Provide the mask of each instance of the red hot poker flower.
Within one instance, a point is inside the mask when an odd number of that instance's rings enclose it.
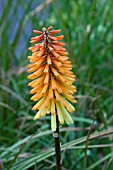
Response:
[[[36,30],[32,31],[36,34],[39,34],[39,36],[33,37],[30,42],[32,44],[36,44],[28,49],[32,51],[32,55],[27,57],[31,63],[29,66],[28,73],[32,73],[27,78],[33,80],[27,85],[33,87],[29,94],[33,94],[32,98],[30,99],[37,102],[33,108],[31,109],[34,110],[38,110],[37,114],[35,115],[34,120],[35,120],[46,115],[51,113],[51,125],[52,131],[56,131],[56,113],[58,116],[59,120],[61,124],[63,124],[65,119],[68,124],[73,122],[73,121],[69,113],[70,113],[75,110],[71,103],[70,102],[74,103],[78,102],[74,99],[73,95],[75,91],[76,93],[76,86],[72,85],[75,80],[75,76],[71,70],[72,69],[72,65],[67,56],[68,54],[65,48],[64,47],[65,43],[58,41],[63,39],[64,35],[57,36],[52,36],[60,32],[60,30],[52,30],[52,26],[51,25],[48,29],[44,28],[40,31]]]

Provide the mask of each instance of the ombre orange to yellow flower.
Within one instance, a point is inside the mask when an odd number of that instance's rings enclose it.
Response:
[[[64,35],[52,36],[60,32],[60,30],[52,30],[52,26],[51,25],[48,29],[44,28],[40,31],[36,30],[32,31],[36,34],[40,34],[38,36],[31,38],[30,44],[36,44],[28,49],[32,51],[32,55],[27,57],[31,63],[29,66],[28,73],[32,73],[27,78],[33,80],[27,85],[33,87],[29,94],[33,94],[33,95],[30,100],[36,101],[36,103],[32,110],[38,110],[38,111],[34,118],[35,120],[41,117],[43,117],[47,114],[51,114],[51,125],[52,131],[56,131],[56,114],[58,115],[59,121],[62,125],[63,124],[65,119],[68,124],[73,122],[73,121],[69,113],[73,112],[75,110],[73,106],[70,102],[74,103],[78,102],[74,99],[73,95],[75,91],[76,93],[76,87],[72,84],[75,80],[75,76],[71,70],[72,69],[72,65],[67,56],[69,54],[68,53],[64,47],[65,43],[58,41],[63,39]]]

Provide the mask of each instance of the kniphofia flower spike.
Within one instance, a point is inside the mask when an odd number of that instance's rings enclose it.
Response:
[[[30,42],[32,44],[36,44],[28,49],[32,51],[32,55],[27,57],[31,63],[29,66],[28,73],[32,73],[28,76],[28,79],[34,80],[27,85],[33,87],[29,94],[33,94],[32,98],[30,99],[37,102],[33,108],[31,109],[34,110],[38,110],[37,114],[35,115],[34,120],[39,119],[37,118],[43,117],[47,114],[51,114],[51,125],[52,131],[56,131],[56,114],[58,114],[58,118],[60,123],[63,124],[65,119],[68,124],[73,122],[73,121],[69,113],[70,113],[75,110],[71,103],[69,102],[76,103],[76,101],[72,95],[76,92],[76,87],[72,84],[75,80],[75,76],[71,70],[72,69],[72,65],[67,56],[69,54],[68,53],[64,47],[65,43],[58,41],[63,39],[64,35],[52,36],[60,32],[60,30],[52,30],[52,26],[51,25],[48,29],[44,28],[40,31],[36,30],[32,31],[36,34],[39,34],[39,36],[33,37]]]

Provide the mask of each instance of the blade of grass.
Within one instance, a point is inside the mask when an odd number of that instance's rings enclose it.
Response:
[[[26,105],[28,105],[28,103],[18,94],[13,91],[7,87],[3,85],[0,85],[0,88],[5,91],[9,93],[23,104]]]
[[[110,153],[108,154],[93,164],[87,168],[87,170],[91,170],[97,167],[97,166],[105,161],[113,156],[113,153]]]

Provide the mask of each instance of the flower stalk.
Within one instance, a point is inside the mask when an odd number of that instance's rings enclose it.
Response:
[[[62,163],[61,156],[60,142],[60,137],[59,128],[59,124],[58,115],[56,115],[56,123],[57,125],[55,133],[54,131],[53,133],[55,145],[55,149],[56,161],[56,170],[61,170]]]

